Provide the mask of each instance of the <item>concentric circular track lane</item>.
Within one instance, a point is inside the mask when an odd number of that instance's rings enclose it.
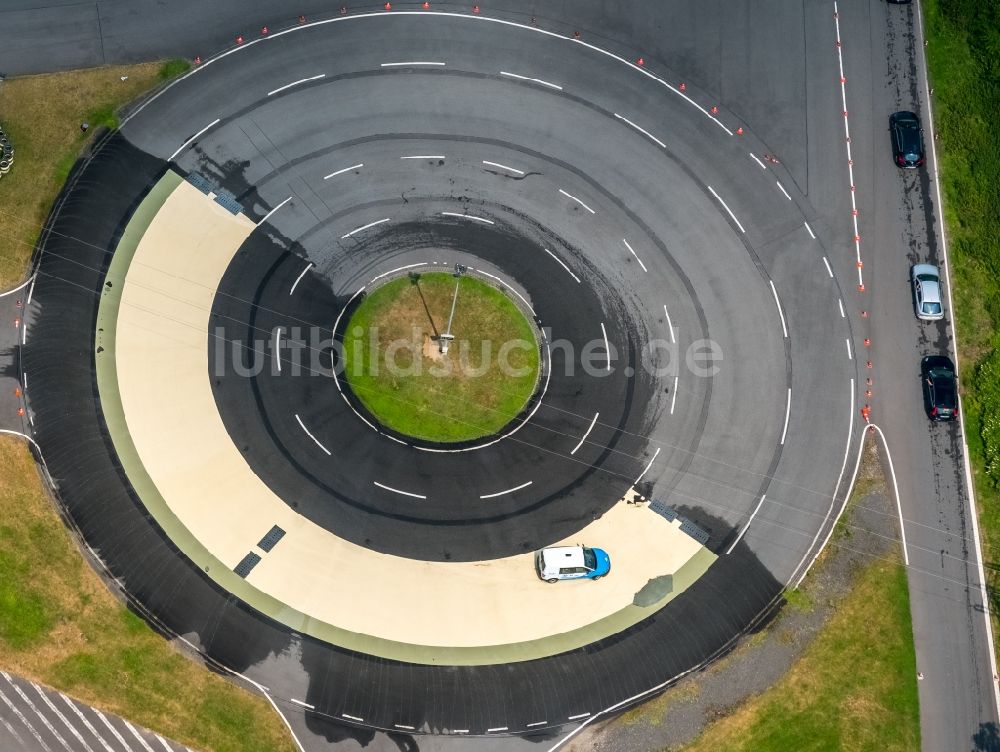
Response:
[[[633,489],[667,504],[711,534],[707,546],[720,556],[695,583],[640,622],[580,649],[499,665],[435,666],[440,660],[389,661],[311,638],[310,622],[282,615],[276,579],[246,578],[261,598],[231,609],[218,565],[235,566],[206,539],[192,540],[182,514],[150,523],[145,487],[117,470],[115,423],[99,412],[39,411],[39,437],[63,497],[87,537],[156,617],[178,632],[195,633],[209,654],[281,690],[273,653],[309,677],[300,702],[332,717],[378,727],[516,733],[581,719],[643,692],[712,656],[756,617],[810,553],[836,487],[850,418],[849,365],[841,351],[846,325],[835,315],[838,296],[798,208],[748,155],[744,142],[692,101],[627,63],[582,44],[524,27],[452,14],[382,14],[302,27],[213,60],[143,105],[88,166],[91,184],[104,185],[128,162],[133,172],[105,195],[78,189],[78,201],[108,219],[79,226],[75,217],[60,217],[90,244],[80,249],[49,240],[36,296],[58,310],[84,314],[115,293],[104,249],[121,248],[119,227],[169,160],[201,188],[231,195],[252,222],[205,305],[204,361],[218,415],[251,474],[307,524],[353,546],[421,567],[493,565],[572,536],[619,513]],[[411,266],[466,264],[509,285],[545,328],[552,366],[544,395],[519,431],[471,451],[427,451],[369,425],[342,400],[330,375],[337,319],[372,280]],[[50,332],[53,345],[27,351],[35,402],[87,399],[92,383],[85,367],[56,375],[42,367],[68,338],[94,343],[99,363],[107,336],[44,314],[34,331]],[[191,274],[176,274],[146,292],[168,298],[206,292],[192,258]],[[265,569],[277,560],[253,538],[235,541],[224,523],[218,531],[232,550],[253,551]],[[68,424],[87,446],[87,467],[65,445]],[[282,582],[322,582],[319,570],[284,571]],[[411,588],[434,610],[436,594],[414,573]],[[297,523],[275,550],[294,551]],[[559,588],[612,587],[616,572],[601,584],[571,583]],[[229,497],[218,505],[252,517]],[[526,566],[524,587],[541,586]],[[715,351],[715,369],[698,357]]]

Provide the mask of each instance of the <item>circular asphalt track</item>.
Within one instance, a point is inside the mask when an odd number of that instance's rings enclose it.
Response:
[[[302,677],[295,700],[313,716],[384,729],[439,733],[539,733],[621,706],[725,651],[737,635],[759,625],[786,583],[794,583],[818,552],[841,489],[853,423],[854,366],[840,292],[808,219],[814,213],[793,185],[767,166],[751,130],[669,75],[573,38],[485,16],[415,11],[351,15],[303,25],[245,44],[205,63],[136,107],[75,171],[45,237],[33,294],[38,308],[24,355],[36,435],[61,500],[85,539],[143,609],[169,632],[183,635],[215,660],[273,688],[292,672]],[[525,553],[576,534],[636,489],[704,531],[717,561],[669,604],[634,626],[571,651],[507,664],[446,666],[404,662],[340,647],[261,614],[192,562],[152,516],[123,469],[106,423],[94,370],[102,349],[97,307],[110,288],[108,265],[137,206],[169,168],[221,197],[256,223],[215,290],[203,356],[219,415],[252,472],[300,515],[354,545],[416,562],[482,562]],[[456,451],[414,445],[365,423],[330,378],[339,323],[364,287],[383,274],[456,262],[507,281],[546,333],[547,384],[513,431]],[[715,353],[714,369],[698,354]]]

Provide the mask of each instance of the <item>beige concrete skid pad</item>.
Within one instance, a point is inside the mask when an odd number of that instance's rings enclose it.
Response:
[[[701,574],[715,557],[672,523],[647,509],[620,503],[563,544],[583,543],[607,549],[613,562],[610,575],[598,582],[582,581],[547,584],[536,579],[531,554],[478,562],[423,562],[377,553],[345,541],[297,514],[256,476],[225,429],[212,393],[206,347],[212,301],[226,268],[255,225],[244,216],[231,214],[186,182],[180,182],[164,201],[139,242],[121,292],[114,347],[121,406],[136,456],[172,515],[200,545],[229,569],[236,565],[274,524],[286,530],[285,538],[253,569],[246,582],[262,594],[261,601],[284,603],[289,612],[358,635],[417,646],[471,648],[525,643],[583,630],[574,643],[583,644],[623,629],[655,611]],[[646,609],[632,607],[634,597],[651,579],[679,572],[696,560],[683,577],[675,577],[675,592]],[[605,624],[594,633],[585,631],[597,622]]]

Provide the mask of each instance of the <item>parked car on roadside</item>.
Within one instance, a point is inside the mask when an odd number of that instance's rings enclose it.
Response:
[[[579,546],[560,546],[541,549],[535,555],[536,570],[539,578],[549,583],[554,583],[560,580],[579,579],[598,580],[610,571],[610,557],[603,549]]]
[[[915,113],[907,111],[901,111],[890,115],[889,126],[894,160],[898,167],[910,169],[917,168],[925,163],[925,153],[923,141],[923,131],[918,117]]]
[[[928,264],[916,264],[911,267],[911,283],[913,291],[915,313],[918,319],[929,321],[940,320],[944,318],[939,272],[936,266]]]
[[[921,361],[921,375],[924,395],[925,409],[929,418],[935,421],[949,421],[957,419],[957,380],[953,363],[947,356],[933,355],[924,357]]]

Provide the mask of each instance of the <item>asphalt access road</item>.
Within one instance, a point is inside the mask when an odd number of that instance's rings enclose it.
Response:
[[[784,8],[782,13],[751,12],[751,8],[727,8],[726,15],[704,5],[675,8],[679,23],[667,23],[663,17],[650,18],[651,9],[615,13],[610,17],[589,16],[602,22],[590,25],[619,43],[632,38],[634,47],[653,50],[645,57],[652,66],[661,60],[686,74],[684,79],[703,82],[707,89],[718,93],[720,102],[742,114],[782,158],[782,166],[820,214],[813,223],[837,273],[849,281],[854,249],[842,239],[845,213],[849,208],[843,188],[847,180],[842,156],[829,145],[840,142],[839,89],[828,84],[838,76],[835,60],[825,50],[829,49],[832,35],[830,9],[820,3],[794,12]],[[161,24],[157,35],[124,33],[123,37],[143,40],[136,44],[143,56],[171,35],[170,24]],[[950,693],[975,715],[993,716],[979,709],[990,704],[983,700],[982,687],[972,687],[972,699],[968,693]],[[845,23],[863,19],[881,29],[880,7],[869,17],[865,9],[843,6],[841,10]],[[114,4],[100,4],[102,27],[113,29],[119,15]],[[855,107],[852,103],[852,123],[864,139],[866,118],[864,102]],[[876,155],[886,134],[871,115],[871,153]],[[77,36],[77,42],[54,46],[57,53],[75,50],[93,58],[95,50],[86,51],[84,40]],[[874,337],[873,352],[879,355],[878,364],[891,361],[878,349],[880,340],[893,339],[894,329]],[[867,62],[853,61],[858,70],[851,70],[851,80],[865,81]],[[927,701],[926,693],[938,685],[927,682],[921,685],[926,726],[927,709],[937,703]],[[0,68],[9,72],[16,70],[9,62],[21,64],[32,55],[18,53],[16,61],[4,61]],[[5,17],[14,24],[38,19],[30,13]],[[138,13],[128,22],[141,24],[157,17],[152,13],[146,17]],[[967,632],[951,630],[951,643],[955,644],[954,635],[974,632],[974,624],[967,619]],[[867,28],[855,36],[860,47],[867,44]],[[209,36],[183,35],[198,44],[207,43]],[[47,41],[57,38],[58,25],[46,29]],[[908,310],[908,297],[903,283],[901,311]],[[191,16],[180,12],[169,14],[175,22]],[[88,24],[74,24],[73,31],[87,33]],[[871,288],[878,284],[880,267],[875,267]],[[897,470],[904,474],[906,463],[896,457]],[[213,6],[211,13],[225,14],[226,6]],[[574,9],[573,14],[586,21],[586,10]],[[219,22],[210,27],[221,42]],[[951,674],[960,679],[975,673],[962,671]],[[883,51],[876,43],[871,43],[870,54]],[[242,8],[240,18],[247,24],[249,12]],[[901,410],[884,410],[884,414],[907,414]],[[853,65],[849,46],[845,64]],[[963,729],[961,738],[965,744],[970,736]],[[852,96],[864,87],[849,87]],[[847,305],[860,303],[845,295]],[[881,411],[875,417],[888,427],[887,418],[879,418]],[[983,661],[969,660],[972,669]],[[891,163],[884,169],[886,175],[892,174]],[[890,440],[900,432],[891,428]],[[915,510],[906,517],[917,519]],[[556,6],[545,3],[547,12]],[[870,268],[878,261],[866,260]],[[677,44],[668,44],[675,34]],[[829,232],[831,228],[837,229],[836,237]],[[872,322],[873,328],[880,325],[877,319]],[[886,372],[907,373],[905,369]],[[968,540],[968,532],[958,536]],[[57,58],[50,55],[45,64]],[[267,8],[257,6],[264,15]],[[943,689],[942,697],[951,690]],[[586,30],[586,22],[578,24]],[[832,176],[843,178],[839,183]]]

